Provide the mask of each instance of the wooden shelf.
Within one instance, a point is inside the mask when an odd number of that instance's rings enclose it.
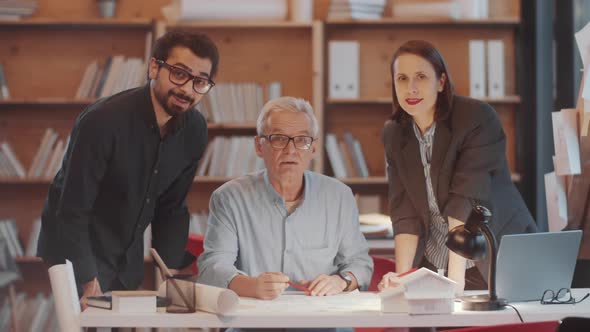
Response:
[[[0,106],[27,107],[52,107],[56,106],[65,107],[84,107],[90,104],[97,99],[81,99],[59,98],[37,98],[35,99],[10,99],[0,100]]]
[[[31,263],[41,263],[42,261],[43,260],[39,257],[29,256],[21,256],[15,258],[15,261],[20,264],[20,263],[24,264]]]
[[[40,178],[23,178],[25,179],[13,177],[11,178],[0,178],[0,185],[47,185],[49,184],[51,180],[50,179]]]
[[[342,178],[338,178],[339,180],[348,185],[388,185],[387,177],[380,177],[376,176],[374,177],[360,177]],[[518,173],[512,173],[511,178],[513,182],[517,183],[521,181],[521,175]]]
[[[384,97],[380,98],[369,98],[347,99],[327,99],[325,104],[332,105],[372,105],[370,104],[379,105],[391,105],[392,101],[391,97]],[[519,104],[521,101],[520,96],[504,96],[506,97],[490,98],[487,97],[483,98],[479,98],[479,100],[492,104]]]
[[[168,25],[169,28],[184,28],[182,29],[191,28],[311,28],[313,24],[310,22],[273,21],[258,21],[238,20],[234,21],[222,20],[217,21],[189,21],[173,23]]]
[[[68,28],[81,28],[100,29],[104,28],[123,29],[152,29],[153,21],[149,19],[102,19],[98,18],[94,19],[79,19],[69,20],[45,18],[35,18],[18,21],[0,21],[0,27],[29,28],[53,28],[57,29]]]
[[[418,18],[386,18],[378,20],[353,20],[349,19],[327,20],[326,25],[330,27],[347,26],[358,28],[359,27],[388,27],[392,26],[403,27],[426,27],[430,26],[451,27],[455,27],[462,28],[466,27],[475,28],[514,28],[520,26],[519,18],[506,17],[506,18],[481,19],[467,20],[438,19]]]
[[[387,185],[388,183],[387,178],[383,176],[383,177],[376,176],[374,177],[358,177],[342,178],[338,178],[339,180],[348,185]]]
[[[209,129],[220,130],[256,130],[256,124],[254,123],[209,123],[208,126]]]
[[[42,263],[43,261],[40,257],[30,256],[20,256],[15,258],[16,263],[21,264],[33,264]],[[144,259],[144,263],[151,263],[153,262],[153,258],[151,257],[145,257]]]
[[[339,178],[337,179],[348,185],[388,185],[387,177],[374,176],[372,177],[361,177]],[[49,185],[52,180],[46,179],[31,179],[9,178],[0,178],[0,185]],[[221,184],[231,180],[236,177],[214,176],[198,176],[194,179],[196,183],[202,183]],[[514,173],[510,175],[513,182],[521,182],[521,175],[518,173]]]

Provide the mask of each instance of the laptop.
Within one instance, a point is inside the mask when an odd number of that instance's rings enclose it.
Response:
[[[496,276],[497,296],[511,302],[540,300],[544,291],[551,288],[555,293],[561,288],[570,288],[572,280],[582,236],[582,230],[504,235],[498,249]]]

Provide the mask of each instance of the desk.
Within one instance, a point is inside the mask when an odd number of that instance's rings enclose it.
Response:
[[[463,311],[459,302],[455,302],[455,312],[450,314],[434,315],[417,315],[381,313],[379,298],[376,293],[361,293],[357,303],[362,303],[359,310],[341,308],[329,309],[322,311],[312,307],[306,308],[299,307],[286,311],[268,311],[270,307],[254,309],[245,302],[233,315],[224,317],[202,312],[191,314],[172,314],[166,313],[144,314],[123,314],[96,308],[89,308],[79,315],[81,327],[195,327],[210,328],[233,327],[255,328],[276,327],[306,328],[313,327],[407,327],[430,326],[474,326],[516,323],[521,322],[513,308],[508,307],[502,310],[485,312]],[[568,316],[590,317],[590,299],[578,304],[542,305],[538,302],[522,302],[513,304],[520,312],[525,322],[559,320]],[[590,289],[576,289],[571,292],[577,299],[590,291]],[[287,295],[281,300],[288,301],[288,297],[298,295]]]

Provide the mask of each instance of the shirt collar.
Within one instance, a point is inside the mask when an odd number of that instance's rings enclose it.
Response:
[[[270,200],[276,203],[285,204],[284,198],[277,192],[270,182],[267,169],[264,169],[263,174],[264,185],[267,193]],[[304,185],[304,190],[299,206],[303,206],[305,199],[309,194],[310,180],[310,176],[309,171],[305,170],[303,176]]]
[[[433,124],[422,136],[422,134],[419,128],[415,122],[413,122],[413,129],[417,139],[421,142],[425,141],[429,141],[433,138],[436,128],[436,122],[433,122]]]

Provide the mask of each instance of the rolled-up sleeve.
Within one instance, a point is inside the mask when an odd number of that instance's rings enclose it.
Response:
[[[499,120],[495,112],[489,105],[482,103],[482,116],[479,116],[466,136],[462,145],[458,152],[458,157],[455,165],[449,192],[449,198],[442,213],[446,217],[451,217],[465,222],[471,211],[473,201],[489,201],[491,197],[492,174],[503,167],[506,141],[505,136]]]
[[[410,199],[404,186],[399,176],[399,171],[394,159],[393,144],[395,144],[393,136],[394,124],[390,124],[385,127],[382,137],[382,140],[385,148],[387,167],[388,182],[389,192],[388,191],[390,217],[392,222],[393,230],[395,235],[404,234],[420,235],[422,232],[422,221]]]
[[[204,242],[204,252],[199,257],[197,262],[199,271],[198,280],[200,283],[223,288],[227,288],[230,282],[236,275],[245,273],[237,269],[235,265],[238,254],[238,237],[236,228],[230,214],[225,210],[222,197],[215,191],[210,200],[208,224]]]
[[[340,220],[342,224],[340,245],[336,259],[336,264],[341,272],[347,271],[352,273],[356,278],[359,285],[362,290],[366,290],[370,283],[373,271],[373,262],[368,253],[369,249],[366,239],[360,230],[358,216],[358,210],[352,193],[349,188],[341,201],[340,212],[341,210]]]

